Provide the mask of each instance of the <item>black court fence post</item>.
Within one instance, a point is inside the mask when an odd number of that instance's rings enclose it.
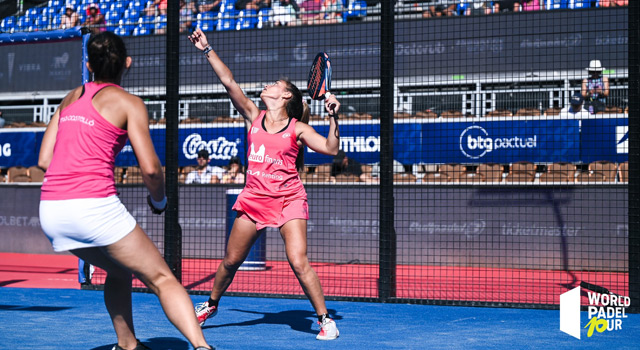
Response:
[[[182,252],[182,232],[179,223],[178,161],[179,141],[178,134],[179,110],[179,3],[175,1],[169,1],[167,11],[166,46],[166,133],[166,157],[165,161],[166,171],[166,193],[168,201],[168,205],[165,217],[164,250],[164,258],[178,280],[182,280],[181,270]]]
[[[396,235],[394,225],[393,163],[394,101],[394,4],[390,1],[382,1],[382,8],[380,42],[380,90],[380,193],[379,214],[380,218],[379,251],[379,273],[378,296],[382,302],[396,296]]]
[[[640,137],[640,56],[640,3],[634,1],[629,3],[629,39],[628,43],[629,65],[629,168],[628,201],[628,221],[629,229],[628,243],[629,295],[631,301],[630,312],[640,312],[640,180],[640,145],[638,141]]]

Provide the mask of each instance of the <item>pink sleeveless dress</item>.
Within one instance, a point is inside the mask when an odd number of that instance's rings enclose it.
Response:
[[[299,149],[295,129],[296,119],[291,118],[288,125],[281,131],[273,134],[267,133],[263,123],[267,111],[262,111],[258,118],[254,120],[248,133],[248,168],[246,172],[246,183],[245,187],[238,197],[233,209],[238,212],[238,217],[255,222],[258,230],[267,227],[280,227],[292,219],[308,219],[307,195],[295,165]]]
[[[58,200],[88,198],[101,198],[116,195],[114,176],[115,157],[124,146],[128,138],[126,130],[118,128],[104,119],[93,106],[92,101],[96,93],[108,86],[119,86],[114,84],[101,84],[89,83],[84,86],[84,93],[80,98],[61,111],[60,115],[53,156],[49,167],[46,172],[41,191],[41,200]]]

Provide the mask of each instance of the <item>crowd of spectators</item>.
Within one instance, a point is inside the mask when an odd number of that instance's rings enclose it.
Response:
[[[204,30],[223,30],[278,26],[310,25],[338,23],[373,15],[380,14],[380,0],[180,0],[180,32],[188,32],[198,27]],[[110,1],[87,3],[59,0],[49,0],[48,6],[32,8],[19,16],[10,16],[3,20],[0,30],[6,32],[44,30],[72,27],[82,25],[98,30],[112,30],[121,35],[136,35],[161,34],[165,33],[168,0],[148,0]],[[424,18],[486,15],[505,12],[518,12],[599,7],[611,7],[628,6],[628,0],[498,0],[494,1],[480,0],[395,0],[396,14],[412,13],[420,15]],[[215,19],[221,18],[223,13],[233,21],[232,25],[213,25]],[[142,26],[141,30],[135,30],[135,26]]]

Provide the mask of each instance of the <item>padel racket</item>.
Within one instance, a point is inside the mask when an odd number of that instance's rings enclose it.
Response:
[[[310,97],[314,100],[323,100],[330,96],[331,75],[332,73],[331,62],[328,54],[324,52],[320,52],[316,56],[313,61],[309,74],[307,87]]]

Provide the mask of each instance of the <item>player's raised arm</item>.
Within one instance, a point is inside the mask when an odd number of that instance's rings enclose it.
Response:
[[[232,102],[234,106],[245,119],[251,122],[259,115],[259,110],[255,103],[245,95],[243,91],[234,79],[233,74],[223,61],[219,57],[208,42],[207,37],[199,27],[188,37],[195,47],[203,51],[209,63],[229,94]]]

